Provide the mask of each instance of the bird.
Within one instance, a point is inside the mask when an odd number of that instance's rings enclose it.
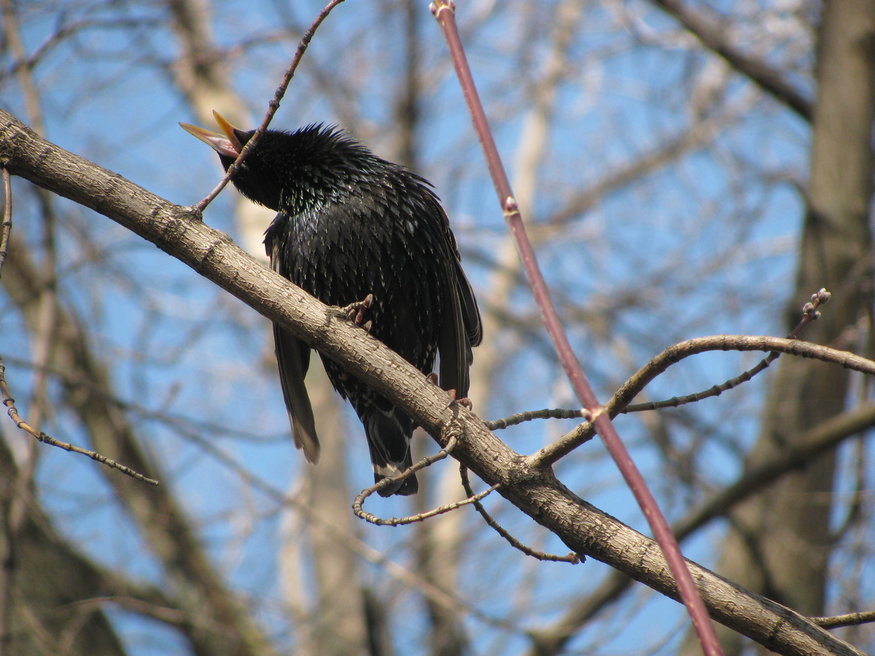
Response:
[[[462,269],[459,251],[447,216],[431,184],[413,171],[381,158],[336,125],[313,123],[293,131],[267,130],[261,134],[232,179],[237,190],[253,202],[278,212],[266,230],[264,244],[272,269],[327,305],[343,307],[358,303],[355,321],[426,375],[431,375],[439,353],[439,385],[457,398],[467,398],[473,347],[482,341],[482,324],[474,292]],[[352,405],[364,428],[376,483],[397,476],[411,466],[410,440],[417,423],[404,411],[323,355],[324,368],[335,390]],[[319,441],[304,378],[309,366],[311,347],[276,323],[273,332],[280,381],[295,444],[312,464],[319,460]],[[216,151],[226,171],[256,130],[241,130],[213,111],[220,133],[185,123],[179,125]],[[380,496],[416,494],[419,485],[414,474],[379,489]]]

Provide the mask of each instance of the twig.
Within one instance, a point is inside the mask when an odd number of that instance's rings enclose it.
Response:
[[[2,223],[0,223],[0,276],[2,276],[2,268],[7,255],[12,226],[12,194],[11,177],[8,169],[4,166],[0,166],[2,172],[4,195],[2,217]]]
[[[457,444],[458,438],[455,434],[448,438],[446,447],[434,455],[424,458],[397,476],[383,479],[371,487],[362,490],[356,498],[353,505],[354,513],[360,518],[378,526],[396,526],[414,523],[448,512],[472,503],[477,503],[483,498],[499,487],[498,484],[476,495],[471,494],[469,498],[443,505],[428,511],[408,516],[384,519],[363,510],[363,502],[374,493],[387,486],[404,480],[418,471],[438,461],[446,458]]]
[[[280,105],[281,101],[308,46],[317,29],[335,7],[345,0],[330,0],[323,8],[303,35],[290,64],[273,98],[269,103],[268,110],[262,122],[242,149],[235,160],[227,170],[223,178],[207,196],[196,204],[195,209],[201,213],[218,195],[233,177],[269,125]]]
[[[537,419],[573,419],[583,417],[588,419],[587,412],[579,409],[566,409],[559,408],[555,409],[543,409],[516,413],[507,417],[490,421],[485,421],[484,424],[491,431],[500,430],[529,421]]]
[[[797,341],[798,336],[805,327],[821,315],[817,308],[829,301],[830,293],[824,288],[811,296],[811,300],[803,306],[801,319],[786,338],[723,335],[691,339],[671,346],[653,358],[626,381],[614,395],[605,407],[610,417],[626,412],[654,409],[652,403],[629,407],[629,402],[655,378],[674,364],[689,356],[711,350],[766,351],[770,354],[748,372],[741,374],[738,378],[744,378],[747,373],[759,372],[761,364],[763,369],[782,353],[790,353],[798,356],[816,358],[866,373],[875,373],[875,363],[850,353]],[[551,465],[591,438],[596,431],[591,421],[587,421],[529,457],[533,465]],[[657,404],[660,408],[673,404],[671,399]],[[691,397],[679,397],[678,406]],[[710,395],[710,390],[703,394],[700,398]]]
[[[394,517],[387,519],[380,518],[372,514],[361,510],[360,505],[356,512],[357,516],[373,524],[383,526],[398,526],[423,521],[429,518],[452,511],[469,504],[474,503],[478,503],[480,499],[484,498],[500,486],[497,484],[475,495],[462,500],[446,504],[425,512],[403,517]]]
[[[157,486],[159,482],[92,450],[87,450],[69,443],[60,441],[41,431],[37,430],[28,424],[20,415],[15,405],[15,401],[11,394],[5,375],[5,365],[0,357],[0,393],[3,397],[3,403],[7,408],[7,413],[18,428],[26,432],[39,441],[68,451],[84,455],[108,467],[116,469],[129,476],[146,483]]]
[[[627,380],[605,407],[605,412],[614,416],[652,380],[670,366],[687,357],[709,351],[774,351],[831,363],[869,375],[875,375],[875,361],[841,350],[791,339],[766,336],[718,335],[689,339],[667,348]],[[592,422],[585,422],[561,438],[528,457],[530,463],[539,465],[552,464],[590,438],[594,431]]]
[[[821,315],[818,309],[821,305],[828,303],[831,298],[831,293],[824,288],[822,288],[810,296],[810,301],[803,306],[802,311],[802,316],[796,326],[788,334],[788,339],[797,339],[800,335],[803,329],[812,322],[820,318]]]
[[[809,620],[813,623],[825,629],[856,625],[867,623],[875,622],[875,611],[866,611],[826,617],[810,617]]]
[[[577,564],[583,561],[586,557],[574,553],[570,553],[564,556],[555,555],[535,550],[523,544],[515,538],[492,518],[478,499],[473,502],[475,507],[486,523],[492,528],[512,546],[527,555],[543,561],[562,562],[568,562],[572,564]],[[460,464],[460,477],[465,491],[469,498],[474,499],[474,494],[470,484],[467,467]],[[493,486],[489,491],[499,486]]]
[[[492,135],[470,71],[455,21],[453,0],[434,0],[431,9],[442,29],[476,130],[481,143],[506,221],[515,239],[520,256],[536,301],[541,311],[544,322],[568,378],[583,407],[592,413],[594,424],[641,508],[674,576],[681,600],[687,607],[706,656],[715,656],[722,653],[707,612],[678,546],[659,507],[626,449],[603,406],[599,403],[571,347],[542,275],[520,214],[518,206]]]
[[[780,356],[779,352],[772,351],[753,367],[743,372],[737,376],[711,388],[697,393],[655,402],[650,402],[631,405],[618,410],[618,413],[627,413],[645,411],[678,406],[699,401],[708,398],[715,397],[748,381],[766,369]],[[827,303],[832,295],[825,289],[821,287],[802,308],[802,316],[797,324],[787,335],[787,339],[798,339],[805,328],[820,317],[819,307]]]

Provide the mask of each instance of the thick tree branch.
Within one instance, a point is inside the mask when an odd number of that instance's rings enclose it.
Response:
[[[738,479],[688,513],[686,517],[672,525],[672,531],[681,542],[712,519],[726,515],[741,502],[779,480],[782,476],[849,438],[875,425],[875,405],[865,405],[827,420],[799,436],[798,440],[786,454],[780,454],[745,471]],[[594,592],[568,608],[562,618],[547,627],[530,632],[532,643],[528,656],[550,656],[561,653],[568,642],[594,617],[611,602],[615,600],[629,588],[631,579],[621,572],[615,572],[602,581]],[[822,628],[834,628],[843,624],[828,624],[812,618]]]
[[[448,408],[447,397],[415,368],[372,337],[244,253],[224,234],[202,223],[194,210],[169,203],[119,176],[43,140],[9,114],[0,109],[0,163],[13,173],[103,214],[156,245],[335,360],[411,414],[430,434],[437,435],[456,416],[463,433],[452,455],[491,485],[501,483],[500,494],[557,536],[576,553],[588,555],[613,566],[662,593],[676,598],[675,586],[657,544],[579,498],[559,482],[548,468],[536,469],[487,430],[478,418],[463,408]],[[827,633],[798,614],[775,603],[745,591],[692,563],[692,573],[714,618],[778,653],[798,656],[820,653],[862,656],[862,652]]]

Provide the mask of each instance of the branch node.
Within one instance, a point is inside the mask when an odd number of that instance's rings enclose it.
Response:
[[[454,0],[436,0],[429,4],[429,9],[435,18],[439,20],[443,11],[448,11],[455,14],[455,4]]]

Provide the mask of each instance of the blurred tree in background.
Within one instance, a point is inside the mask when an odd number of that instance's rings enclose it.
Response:
[[[498,654],[694,654],[682,607],[593,560],[576,565],[535,561],[508,547],[469,507],[403,529],[379,528],[354,519],[349,504],[372,477],[361,427],[318,370],[308,378],[324,451],[319,467],[308,467],[292,446],[265,319],[143,240],[93,212],[14,177],[14,229],[0,279],[0,353],[18,407],[34,427],[161,479],[156,489],[76,455],[37,444],[8,421],[0,422],[0,646],[9,654]],[[457,13],[469,57],[545,273],[578,355],[604,401],[634,371],[666,346],[698,334],[786,334],[811,292],[826,286],[834,297],[805,340],[871,355],[873,120],[875,108],[875,1],[460,0]],[[784,356],[765,373],[714,400],[620,417],[616,423],[693,561],[807,616],[833,615],[873,608],[873,477],[867,428],[874,420],[871,381],[830,364]],[[47,138],[179,204],[194,204],[220,177],[216,157],[177,127],[178,120],[210,125],[213,108],[238,125],[255,127],[320,1],[1,0],[0,105]],[[446,207],[484,314],[485,340],[475,353],[470,395],[481,418],[576,404],[544,332],[501,216],[439,31],[423,1],[346,1],[321,26],[272,125],[277,129],[322,121],[340,124],[384,157],[405,163],[433,182]],[[640,530],[646,526],[600,442],[591,441],[556,464],[557,476],[576,494]],[[762,354],[720,353],[686,360],[652,383],[640,400],[657,400],[707,389],[753,365]],[[422,473],[419,496],[369,502],[383,516],[409,514],[464,497],[456,466],[445,460]],[[228,189],[204,215],[257,257],[269,215]],[[484,504],[505,528],[534,548],[563,553],[561,542],[495,494]],[[500,434],[514,450],[529,454],[576,425],[574,420],[528,422]],[[875,651],[875,632],[865,623],[833,631],[862,651]],[[728,629],[721,637],[727,654],[757,653],[756,647]],[[703,518],[693,513],[704,501],[741,486]],[[424,434],[414,441],[420,456],[435,451]],[[762,481],[748,475],[768,466],[776,473]]]

